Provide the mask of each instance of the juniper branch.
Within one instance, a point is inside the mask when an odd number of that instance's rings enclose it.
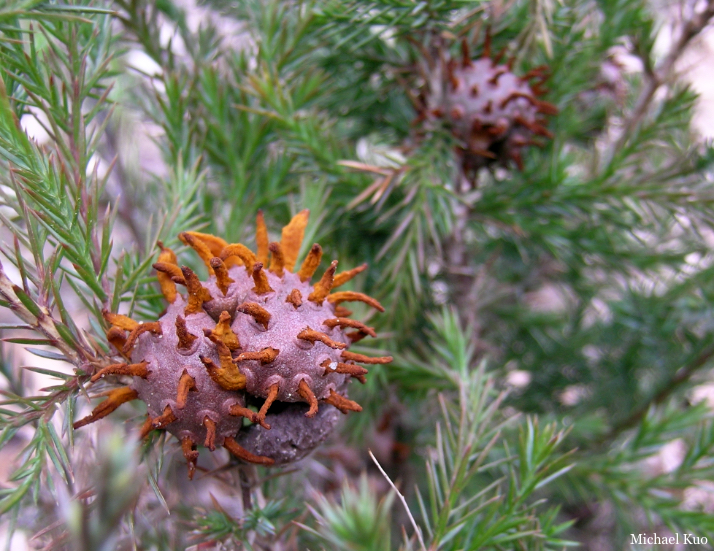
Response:
[[[675,392],[688,382],[689,382],[693,375],[703,368],[709,366],[711,360],[714,356],[714,344],[705,349],[692,361],[675,372],[674,376],[657,392],[653,395],[651,399],[642,404],[625,419],[618,423],[602,438],[601,442],[611,441],[624,431],[632,428],[638,425],[652,407],[663,403]]]
[[[645,62],[645,76],[646,82],[635,103],[632,111],[625,121],[619,136],[609,150],[609,155],[605,158],[609,161],[617,152],[621,151],[634,132],[644,119],[649,111],[650,105],[657,91],[664,85],[671,83],[675,65],[693,39],[699,35],[709,24],[714,15],[714,3],[710,0],[706,4],[703,10],[684,22],[681,27],[679,35],[667,54],[656,67],[652,68],[646,59]]]

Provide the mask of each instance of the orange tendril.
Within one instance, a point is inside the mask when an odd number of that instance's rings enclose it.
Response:
[[[186,323],[184,318],[179,315],[176,319],[175,324],[176,329],[176,333],[178,340],[178,348],[186,350],[191,348],[198,337],[190,333],[187,328]]]
[[[102,313],[105,320],[112,325],[124,330],[128,331],[132,331],[139,326],[139,323],[127,316],[113,313],[109,312],[105,310]]]
[[[172,303],[177,299],[176,283],[172,280],[171,275],[163,271],[159,271],[155,263],[154,267],[158,272],[157,277],[162,293],[167,301],[167,302]],[[157,264],[164,266],[172,266],[177,268],[177,258],[174,252],[170,249],[165,247],[161,241],[157,243],[161,250],[159,254]]]
[[[206,436],[204,444],[210,451],[215,451],[216,429],[216,423],[210,418],[206,416],[203,421],[203,424],[206,429]]]

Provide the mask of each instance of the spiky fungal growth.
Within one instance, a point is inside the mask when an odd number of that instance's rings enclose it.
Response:
[[[369,357],[347,351],[351,343],[367,336],[376,336],[373,329],[353,319],[341,303],[359,300],[383,312],[379,302],[361,293],[334,290],[365,269],[366,265],[337,274],[334,260],[316,283],[310,282],[321,261],[322,249],[315,243],[298,270],[294,272],[309,213],[303,210],[283,229],[281,242],[270,243],[261,212],[256,219],[256,253],[241,244],[229,244],[215,236],[193,232],[184,232],[178,237],[198,253],[211,275],[204,283],[189,267],[179,267],[175,253],[163,246],[156,265],[160,287],[170,306],[157,322],[139,323],[126,316],[105,312],[105,318],[112,326],[106,336],[126,361],[103,368],[93,375],[92,382],[108,375],[133,376],[132,385],[112,390],[101,404],[87,417],[75,423],[75,429],[102,418],[126,401],[138,399],[146,403],[149,416],[142,430],[143,437],[155,429],[166,429],[180,440],[189,468],[189,478],[194,474],[200,443],[212,451],[220,445],[242,460],[266,465],[297,460],[323,441],[335,423],[334,408],[344,413],[362,408],[343,394],[351,377],[363,382],[368,370],[360,365],[388,363],[392,357]],[[245,417],[260,430],[243,431]],[[186,287],[186,296],[177,293],[177,284]],[[271,438],[271,426],[266,419],[278,425]],[[255,411],[245,406],[258,402]],[[276,412],[268,417],[272,405]]]
[[[552,138],[552,134],[547,130],[544,116],[558,113],[558,109],[553,105],[537,98],[544,93],[543,84],[546,79],[545,67],[539,67],[522,76],[517,76],[512,70],[513,58],[504,64],[499,63],[503,54],[491,57],[490,38],[488,34],[482,56],[478,59],[471,59],[467,42],[462,42],[462,60],[451,58],[444,62],[435,63],[427,77],[428,86],[421,118],[439,117],[444,119],[460,142],[459,152],[467,177],[476,170],[490,163],[507,164],[510,160],[523,169],[522,150],[526,145],[542,145],[533,138],[537,136]]]

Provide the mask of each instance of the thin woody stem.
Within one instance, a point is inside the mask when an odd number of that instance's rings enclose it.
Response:
[[[251,492],[252,483],[251,478],[255,478],[255,467],[251,465],[246,466],[240,466],[238,470],[240,481],[242,503],[243,507],[244,513],[252,510],[253,508]],[[247,470],[251,470],[250,477]]]
[[[645,416],[652,405],[660,404],[670,396],[676,390],[689,380],[701,368],[709,364],[709,362],[714,356],[714,345],[711,345],[705,349],[689,364],[681,368],[652,398],[635,410],[625,419],[617,424],[604,436],[596,442],[600,444],[611,440],[624,431],[633,427],[639,423]]]
[[[635,130],[646,116],[652,101],[660,87],[668,83],[672,76],[676,63],[684,52],[689,43],[707,26],[714,15],[714,0],[709,0],[704,10],[685,22],[678,38],[674,43],[668,54],[660,63],[658,67],[648,69],[645,62],[645,69],[646,83],[637,100],[630,116],[626,119],[622,132],[609,151],[606,161],[610,161],[617,151],[621,151]]]

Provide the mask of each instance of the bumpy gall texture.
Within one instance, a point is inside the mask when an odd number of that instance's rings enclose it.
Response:
[[[315,417],[305,418],[306,405],[298,403],[275,404],[266,416],[266,421],[272,428],[268,430],[256,423],[241,431],[237,439],[240,445],[257,455],[269,457],[274,460],[276,465],[291,463],[302,459],[326,439],[335,427],[341,416],[340,411],[333,407],[320,407]]]
[[[471,60],[467,44],[463,43],[461,60],[449,59],[445,62],[439,61],[427,77],[428,88],[425,92],[425,107],[420,117],[426,119],[433,117],[442,118],[447,122],[453,133],[463,145],[458,148],[466,175],[488,164],[494,163],[504,165],[513,162],[522,170],[522,149],[528,145],[540,145],[532,138],[539,136],[551,138],[552,134],[546,128],[544,115],[557,114],[557,108],[549,103],[538,99],[544,92],[542,85],[546,77],[542,66],[521,77],[512,72],[512,62],[505,64],[498,63],[500,56],[492,59],[490,49],[490,37],[487,37],[483,57]]]
[[[293,273],[309,214],[303,210],[283,229],[281,242],[269,243],[264,221],[259,213],[256,225],[257,252],[210,235],[191,232],[180,234],[181,240],[196,251],[209,268],[210,278],[203,283],[190,268],[178,266],[175,254],[164,246],[154,269],[169,307],[157,322],[139,323],[123,315],[104,313],[112,327],[106,336],[127,361],[107,366],[93,374],[92,382],[109,375],[132,376],[132,384],[111,391],[89,416],[75,423],[75,429],[104,417],[126,401],[137,399],[147,403],[148,417],[141,434],[145,436],[154,429],[164,429],[180,439],[192,478],[198,457],[197,444],[202,444],[212,451],[222,445],[241,460],[267,465],[298,461],[324,440],[335,425],[340,412],[361,411],[361,407],[344,395],[351,377],[363,382],[368,370],[356,363],[388,363],[392,357],[368,357],[346,351],[352,342],[375,334],[373,329],[348,317],[351,313],[339,304],[348,301],[362,301],[382,311],[380,303],[358,292],[331,292],[365,269],[364,265],[337,275],[335,260],[313,286],[310,280],[321,262],[322,249],[315,243],[297,273]],[[187,287],[185,297],[177,292],[176,284]],[[244,429],[244,417],[254,424]]]
[[[200,358],[204,357],[220,363],[215,344],[203,335],[203,329],[214,330],[217,323],[206,313],[197,313],[184,317],[185,302],[181,298],[171,305],[159,321],[162,331],[161,335],[145,333],[137,339],[137,344],[131,353],[132,362],[146,361],[149,372],[147,378],[135,377],[130,387],[138,392],[138,398],[146,403],[149,416],[153,419],[159,418],[168,406],[176,418],[164,428],[179,438],[189,437],[195,442],[209,442],[209,446],[222,445],[225,436],[235,436],[243,424],[243,417],[230,415],[232,406],[245,406],[245,396],[241,393],[224,389],[213,381]],[[181,348],[176,333],[176,321],[179,317],[183,319],[188,333],[197,336],[189,348]],[[215,423],[215,434],[209,439],[206,417]],[[183,393],[178,392],[182,376],[189,386]]]

